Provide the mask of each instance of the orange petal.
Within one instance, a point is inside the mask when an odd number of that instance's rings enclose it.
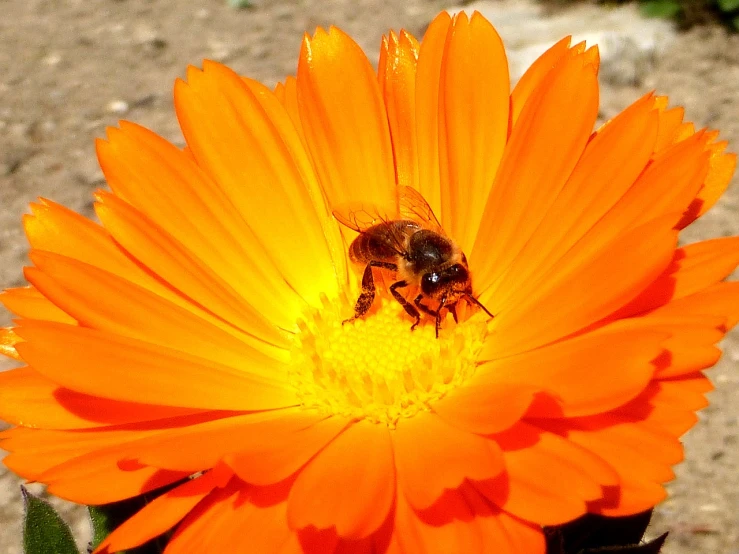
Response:
[[[180,351],[236,368],[241,368],[246,360],[277,373],[282,369],[281,362],[256,350],[232,335],[183,308],[141,287],[107,272],[75,260],[54,254],[32,251],[31,257],[37,268],[26,268],[26,278],[56,304],[72,315],[83,326],[147,342]]]
[[[466,479],[482,480],[491,478],[499,474],[503,469],[500,451],[496,443],[488,439],[453,427],[446,423],[437,415],[427,412],[420,412],[410,418],[400,420],[392,436],[395,449],[395,462],[398,474],[399,487],[403,490],[410,504],[417,509],[429,508],[448,489],[456,488]]]
[[[482,366],[469,382],[471,386],[496,388],[500,382],[507,388],[512,384],[530,389],[544,391],[556,401],[556,406],[540,406],[535,402],[528,415],[532,417],[571,417],[604,412],[623,404],[640,394],[652,377],[656,368],[653,362],[662,351],[664,341],[670,337],[669,333],[646,329],[590,333],[509,358],[494,361]]]
[[[32,249],[47,251],[62,255],[96,267],[119,276],[179,305],[207,320],[248,341],[250,337],[212,314],[164,284],[147,269],[133,261],[129,255],[124,252],[103,227],[67,209],[48,201],[44,201],[40,204],[31,204],[32,215],[24,216],[24,224]],[[262,349],[276,355],[280,351],[263,343]]]
[[[299,113],[297,93],[297,82],[296,78],[292,76],[288,76],[283,83],[278,83],[275,88],[274,94],[284,107],[300,137],[306,151],[308,151],[308,147]]]
[[[115,401],[82,394],[60,387],[31,368],[23,367],[0,373],[0,418],[13,424],[50,429],[80,429],[162,419],[193,413],[193,410]]]
[[[643,511],[652,507],[665,497],[664,490],[658,484],[672,479],[675,475],[669,467],[682,459],[682,447],[677,438],[665,432],[656,431],[647,425],[641,423],[642,418],[638,413],[628,416],[605,414],[558,423],[554,420],[550,423],[537,423],[555,431],[559,424],[569,440],[579,445],[607,461],[619,475],[620,495],[605,502],[611,515],[616,515],[620,511],[621,515]]]
[[[299,304],[299,300],[284,280],[282,274],[272,261],[271,254],[256,237],[252,228],[246,224],[244,216],[235,206],[230,192],[219,186],[198,166],[193,158],[148,130],[129,123],[122,123],[121,129],[108,128],[108,141],[98,140],[97,145],[98,157],[109,184],[115,193],[160,226],[168,234],[184,244],[194,255],[223,279],[243,297],[248,299],[260,312],[269,313],[276,323],[286,327],[294,323],[290,309]],[[170,194],[174,183],[178,194]],[[205,119],[209,121],[214,117],[210,113]]]
[[[598,110],[598,96],[597,79],[593,67],[585,63],[584,55],[572,55],[555,67],[529,99],[513,129],[484,210],[477,240],[470,256],[470,263],[475,276],[478,289],[483,290],[495,282],[516,258],[545,216],[568,179],[582,153],[591,134]]]
[[[10,311],[20,317],[27,319],[36,319],[66,323],[77,323],[74,319],[53,303],[35,288],[31,286],[10,288],[0,292],[0,302]]]
[[[714,346],[725,334],[725,317],[711,315],[694,315],[678,313],[671,315],[663,315],[657,310],[645,315],[624,319],[618,319],[610,323],[599,322],[596,326],[601,328],[602,332],[631,330],[635,331],[662,332],[670,335],[662,344],[664,350],[653,362],[656,369],[655,376],[666,377],[690,373],[714,365],[721,352]]]
[[[497,479],[474,483],[475,487],[492,502],[507,511],[527,521],[533,521],[543,525],[555,525],[567,522],[585,513],[587,500],[599,499],[602,494],[601,485],[613,483],[617,477],[612,468],[601,459],[552,433],[543,432],[532,426],[522,423],[505,433],[494,437],[502,447],[506,470]]]
[[[383,41],[383,61],[379,68],[379,81],[387,112],[395,163],[396,181],[399,185],[418,188],[418,160],[416,130],[416,108],[415,104],[416,88],[416,70],[419,46],[416,40],[404,30],[399,37],[393,33]]]
[[[228,472],[220,469],[207,472],[199,477],[192,479],[157,497],[108,535],[95,551],[96,554],[106,554],[136,547],[153,538],[158,536],[172,528],[202,500],[216,488],[224,486],[230,477]]]
[[[236,369],[169,349],[103,332],[55,323],[28,321],[16,330],[25,341],[17,346],[23,359],[43,375],[63,386],[82,393],[116,400],[192,408],[252,410],[277,408],[297,404],[297,400],[285,385],[285,375],[275,375],[258,367],[249,368],[249,362],[245,359],[244,369]]]
[[[262,554],[334,553],[337,541],[335,534],[315,532],[297,533],[288,529],[286,513],[286,498],[290,483],[262,488],[247,487],[235,479],[226,489],[214,492],[188,515],[173,536],[165,550],[165,554],[189,554],[193,552],[252,552]]]
[[[532,349],[578,331],[610,314],[633,299],[662,273],[672,259],[677,237],[670,227],[671,216],[666,216],[637,228],[594,250],[590,244],[583,244],[583,252],[576,245],[558,264],[557,271],[528,296],[517,296],[507,311],[496,314],[496,338],[483,353],[483,359],[494,359]]]
[[[708,173],[704,180],[703,186],[697,194],[696,201],[700,203],[700,207],[696,210],[697,214],[696,217],[699,217],[708,211],[718,200],[728,187],[737,166],[737,154],[726,154],[722,153],[727,143],[715,143],[708,146],[710,153]],[[691,220],[682,220],[681,225],[686,226]]]
[[[571,37],[567,36],[556,43],[535,60],[531,66],[526,70],[516,84],[510,96],[510,127],[513,128],[522,110],[529,98],[553,68],[562,60],[569,49]]]
[[[437,216],[442,216],[439,153],[439,124],[440,80],[442,60],[444,55],[446,38],[451,24],[451,18],[447,12],[441,12],[430,24],[421,43],[417,66],[416,89],[416,135],[418,143],[418,176],[419,190]]]
[[[194,472],[213,467],[222,459],[244,480],[255,484],[266,485],[280,481],[292,475],[348,424],[341,418],[327,418],[314,412],[297,409],[289,409],[233,416],[180,428],[139,442],[132,452],[132,458],[144,464],[169,469]]]
[[[659,116],[659,132],[658,139],[654,146],[654,152],[658,153],[663,151],[676,142],[685,137],[680,137],[680,131],[683,126],[684,108],[679,106],[667,110],[668,98],[664,96],[658,96],[654,98],[654,107],[658,110]]]
[[[32,429],[24,427],[17,427],[2,432],[2,448],[12,453],[4,459],[4,463],[16,473],[28,479],[35,480],[43,473],[70,460],[110,446],[132,441],[149,435],[152,431],[142,431],[120,430],[99,432],[94,430],[83,432]]]
[[[319,28],[313,37],[304,39],[299,59],[297,79],[298,104],[303,127],[319,179],[331,206],[352,201],[361,201],[384,206],[394,204],[395,174],[387,116],[373,69],[360,47],[346,34],[332,26],[327,33]]]
[[[438,503],[426,510],[420,512],[414,509],[403,495],[399,494],[396,503],[394,529],[394,537],[402,552],[406,553],[445,554],[455,552],[482,552],[483,537],[471,508],[462,495],[456,491],[447,491]]]
[[[441,174],[441,221],[444,227],[466,252],[470,252],[475,240],[488,196],[499,166],[507,140],[509,99],[510,90],[507,60],[501,38],[490,23],[476,12],[469,18],[462,12],[454,17],[452,26],[448,31],[441,68],[439,87],[439,147]]]
[[[83,432],[32,430],[32,435],[22,434],[3,442],[3,446],[17,451],[5,458],[4,463],[14,471],[30,479],[46,483],[51,494],[82,504],[104,504],[136,496],[187,477],[189,473],[175,472],[142,466],[121,468],[119,464],[122,454],[131,442],[151,434],[151,431]]]
[[[712,383],[703,375],[699,373],[693,373],[674,378],[657,380],[652,382],[641,395],[628,404],[618,409],[614,412],[622,417],[641,418],[641,424],[661,433],[665,432],[676,437],[680,436],[693,426],[697,421],[696,411],[705,407],[709,404],[704,394],[714,389]]]
[[[497,510],[484,501],[476,491],[467,485],[456,491],[447,491],[440,501],[430,508],[419,512],[413,509],[402,495],[398,496],[393,538],[399,552],[433,554],[463,553],[506,554],[543,554],[545,550],[544,538],[540,527],[520,520],[503,511]]]
[[[487,294],[493,304],[505,309],[509,304],[509,300],[517,295],[526,296],[536,289],[539,282],[550,275],[560,260],[617,201],[633,184],[649,160],[657,131],[657,117],[652,108],[652,98],[649,94],[632,105],[602,128],[588,144],[567,182],[538,227],[511,266]],[[482,292],[481,283],[476,279],[476,288]]]
[[[440,400],[434,403],[432,407],[433,411],[448,423],[465,431],[481,434],[486,434],[502,432],[517,422],[525,413],[539,388],[499,383],[492,385],[467,382],[462,386],[453,390]]]
[[[290,296],[296,292],[302,299],[315,307],[320,307],[320,294],[335,297],[338,293],[337,271],[346,258],[338,229],[325,202],[308,156],[287,112],[267,88],[244,80],[223,65],[206,61],[202,72],[191,68],[188,74],[188,85],[180,84],[175,89],[177,113],[186,141],[199,166],[211,176],[253,231],[249,243],[255,242],[260,246],[250,257],[248,266],[260,273],[259,265],[269,262],[278,270],[263,278],[275,288],[281,283],[284,289],[272,302],[280,300],[287,304],[283,310],[299,311],[303,306]],[[235,287],[245,265],[234,259],[231,284]],[[193,250],[209,267],[207,251]],[[197,224],[207,229],[210,225],[198,218]],[[172,234],[189,247],[189,241],[174,233]],[[243,297],[259,296],[254,292]],[[327,236],[334,242],[330,246]]]
[[[652,161],[632,186],[614,206],[599,221],[588,234],[603,240],[607,238],[616,238],[628,229],[632,229],[652,219],[671,214],[674,219],[673,226],[678,223],[698,192],[708,169],[708,155],[704,152],[706,139],[705,134],[698,134],[669,148]]]
[[[661,316],[699,315],[720,315],[726,318],[724,329],[729,330],[739,322],[739,282],[725,282],[716,284],[704,290],[682,298],[674,300],[651,313]]]
[[[44,199],[40,204],[31,204],[32,215],[24,216],[24,226],[31,248],[57,253],[103,269],[163,295],[169,291],[148,272],[135,263],[123,252],[104,228],[88,219],[68,209]]]
[[[339,537],[354,539],[367,537],[381,526],[386,518],[395,498],[395,474],[393,466],[392,442],[386,426],[360,421],[347,429],[332,442],[300,472],[291,490],[288,505],[288,523],[291,529],[302,529],[311,525],[319,529],[334,526]]]
[[[691,295],[719,282],[730,275],[739,264],[739,237],[724,237],[691,244],[676,250],[672,262],[660,277],[656,280],[635,299],[619,311],[621,318],[644,312],[662,305],[672,300]]]
[[[271,435],[268,444],[264,440],[264,435],[255,435],[251,450],[245,449],[241,452],[226,457],[226,462],[240,478],[248,482],[259,485],[269,485],[291,476],[310,459],[349,425],[349,421],[339,416],[331,416],[312,425],[297,429],[293,432]]]
[[[99,192],[96,213],[107,229],[123,247],[143,265],[155,273],[170,286],[201,306],[206,306],[213,314],[256,339],[250,342],[255,346],[260,342],[283,349],[287,343],[284,334],[270,322],[267,315],[260,312],[246,300],[216,273],[199,259],[183,244],[162,229],[154,222],[112,194]],[[295,312],[296,318],[300,312]]]
[[[15,347],[22,340],[15,332],[12,328],[0,328],[0,354],[21,362],[22,360]]]

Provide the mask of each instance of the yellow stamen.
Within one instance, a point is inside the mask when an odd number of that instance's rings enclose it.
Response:
[[[401,417],[409,417],[421,410],[428,410],[430,404],[461,384],[474,373],[477,358],[488,331],[487,317],[478,310],[469,318],[456,325],[450,315],[443,323],[439,338],[435,337],[433,318],[426,317],[414,331],[410,330],[412,320],[393,299],[376,299],[378,306],[362,319],[342,324],[352,309],[348,302],[326,302],[322,310],[313,312],[301,322],[292,353],[291,382],[306,408],[318,409],[326,413],[385,423],[392,428]]]

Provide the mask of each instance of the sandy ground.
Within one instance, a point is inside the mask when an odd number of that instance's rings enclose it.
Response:
[[[183,0],[176,3],[157,0],[31,0],[24,2],[1,1],[0,36],[0,287],[22,285],[21,267],[26,263],[26,244],[19,221],[29,202],[42,195],[91,215],[91,192],[104,184],[94,156],[93,138],[103,136],[104,128],[122,118],[138,121],[177,143],[181,141],[173,111],[171,92],[174,78],[183,75],[186,65],[208,58],[224,61],[240,72],[272,84],[294,71],[302,32],[333,23],[350,32],[375,60],[381,34],[389,28],[404,27],[419,35],[437,11],[450,5],[442,1],[295,1],[255,0],[253,8],[239,11],[228,8],[224,0]],[[739,454],[738,450],[739,336],[735,332],[725,342],[725,358],[710,374],[717,386],[711,406],[701,413],[701,422],[685,437],[686,461],[676,468],[677,479],[670,487],[671,498],[659,507],[653,531],[671,531],[666,554],[739,554]],[[719,27],[696,29],[680,36],[647,79],[631,86],[602,86],[602,116],[607,119],[652,87],[686,107],[689,119],[720,129],[736,150],[739,146],[739,36],[728,37]],[[17,479],[0,471],[0,554],[20,552],[20,497]],[[739,187],[735,186],[716,208],[684,234],[687,241],[739,233]],[[66,513],[81,533],[87,527],[79,511],[67,506]],[[9,315],[2,313],[0,324],[8,324]]]

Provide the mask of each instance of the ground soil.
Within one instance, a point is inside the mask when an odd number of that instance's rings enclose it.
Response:
[[[199,64],[204,57],[224,61],[238,71],[271,84],[294,72],[302,33],[319,25],[337,24],[356,37],[372,59],[376,59],[381,33],[401,26],[420,35],[437,10],[451,6],[440,0],[395,2],[375,0],[274,1],[255,0],[251,8],[236,11],[223,0],[183,0],[176,3],[159,0],[0,0],[0,251],[0,287],[21,285],[27,249],[19,221],[29,202],[42,195],[90,216],[93,190],[105,185],[94,155],[93,140],[122,118],[134,120],[177,142],[181,141],[173,111],[171,90],[174,78],[183,75],[187,64]],[[725,358],[710,374],[718,389],[711,396],[712,405],[701,412],[699,424],[685,437],[686,460],[676,468],[677,479],[670,486],[670,498],[659,507],[653,526],[654,532],[671,531],[666,554],[739,554],[739,527],[736,514],[739,503],[739,372],[739,336],[735,332],[724,342]],[[729,36],[720,27],[701,27],[680,35],[666,54],[655,61],[655,69],[644,81],[628,86],[602,85],[602,118],[609,118],[643,93],[654,88],[687,108],[687,116],[699,124],[719,128],[735,149],[739,148],[739,36]],[[20,553],[20,507],[19,481],[0,470],[0,554]],[[739,187],[735,186],[716,208],[684,234],[686,241],[739,233]],[[81,534],[87,531],[81,510],[66,506],[65,513]],[[0,313],[0,324],[8,324],[10,316]]]

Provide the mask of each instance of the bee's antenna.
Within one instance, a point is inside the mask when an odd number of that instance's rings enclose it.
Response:
[[[486,314],[490,316],[490,318],[494,318],[495,316],[478,300],[473,296],[470,294],[466,294],[465,297],[466,298],[472,303],[476,305],[482,309]]]

